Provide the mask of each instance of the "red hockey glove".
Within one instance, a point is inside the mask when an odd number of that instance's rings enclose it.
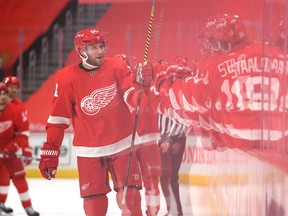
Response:
[[[14,154],[18,151],[19,147],[18,143],[14,142],[10,142],[3,150],[4,154],[6,153],[6,155],[8,155],[9,158],[9,155]]]
[[[185,67],[176,65],[172,65],[168,67],[166,71],[167,80],[170,86],[176,79],[178,79],[185,78],[193,74],[193,72],[191,68],[189,67]]]
[[[144,64],[138,63],[134,71],[135,77],[135,82],[141,85],[141,84],[145,87],[150,87],[151,83],[153,79],[154,70],[153,69],[153,65],[149,62],[142,63]]]
[[[154,84],[154,88],[157,94],[160,90],[161,85],[165,82],[167,78],[166,73],[166,71],[161,71],[163,72],[158,73],[156,77],[155,76]]]
[[[55,177],[58,165],[60,152],[59,148],[52,145],[46,142],[41,149],[40,158],[41,156],[40,162],[38,167],[40,170],[42,176],[47,179],[50,180]]]
[[[185,78],[193,74],[193,72],[191,68],[189,67],[184,67],[176,65],[172,65],[168,67],[166,71],[162,71],[160,74],[159,73],[155,79],[155,88],[158,93],[159,91],[161,86],[165,81],[170,87],[176,79],[180,79]]]
[[[32,162],[32,149],[29,145],[28,147],[23,147],[22,150],[23,159],[22,159],[24,166],[27,166],[31,164]]]

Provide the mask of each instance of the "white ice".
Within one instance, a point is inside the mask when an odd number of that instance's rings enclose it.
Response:
[[[76,179],[54,179],[50,181],[38,178],[29,178],[28,180],[30,196],[31,196],[34,209],[38,211],[41,216],[76,216],[85,215],[82,206],[83,202],[79,195],[78,180]],[[194,216],[211,215],[208,210],[203,204],[203,200],[206,200],[205,195],[205,188],[185,185],[181,185],[180,190],[182,203],[185,216],[192,216],[192,202],[193,204],[193,208]],[[23,208],[22,208],[18,194],[11,181],[11,185],[6,205],[13,208],[14,212],[13,216],[26,215]],[[121,214],[116,202],[115,194],[114,190],[108,194],[109,204],[107,216],[120,216]],[[162,191],[161,194],[161,208],[158,215],[162,216],[166,214],[166,207]],[[143,211],[145,211],[144,189],[141,190]]]

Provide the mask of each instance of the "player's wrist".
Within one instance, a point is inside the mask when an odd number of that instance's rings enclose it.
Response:
[[[59,157],[60,153],[59,147],[53,145],[48,143],[49,142],[45,142],[42,148],[41,149],[40,156],[43,157]]]

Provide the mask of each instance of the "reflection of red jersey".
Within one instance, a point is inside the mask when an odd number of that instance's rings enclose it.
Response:
[[[29,131],[28,124],[25,123],[25,119],[23,119],[22,111],[20,110],[18,106],[16,106],[10,102],[9,102],[5,108],[0,114],[0,150],[3,150],[8,144],[12,142],[16,142],[20,147],[27,147],[28,145],[28,139]]]
[[[160,134],[158,126],[158,122],[157,117],[158,119],[158,113],[157,113],[155,108],[154,107],[154,102],[158,103],[159,99],[155,97],[155,95],[151,91],[148,98],[147,96],[146,104],[147,103],[145,106],[141,106],[140,109],[137,125],[137,135],[136,139],[135,144],[141,144],[151,142],[157,142],[160,138]],[[135,109],[132,113],[133,123],[134,121],[135,113]]]
[[[75,148],[77,156],[92,157],[97,157],[111,155],[130,147],[132,128],[132,122],[130,112],[125,102],[133,101],[138,96],[132,96],[135,92],[133,86],[131,71],[123,61],[115,58],[105,58],[103,64],[97,69],[87,71],[78,64],[63,69],[56,74],[56,89],[52,105],[52,110],[47,122],[47,142],[56,146],[60,146],[62,142],[64,131],[70,124],[71,119],[74,130],[74,135],[73,144]],[[136,102],[128,105],[135,107]]]
[[[210,129],[214,131],[218,134],[227,146],[245,148],[256,147],[264,143],[266,147],[277,148],[283,137],[287,137],[288,133],[286,125],[288,124],[287,111],[287,84],[286,67],[287,63],[280,50],[259,42],[255,43],[240,50],[236,50],[228,54],[223,53],[215,56],[210,59],[199,64],[200,71],[193,78],[175,81],[171,89],[163,84],[161,94],[175,109],[180,109],[185,110],[193,120],[199,120],[199,127]],[[169,92],[168,96],[163,93],[163,90]]]

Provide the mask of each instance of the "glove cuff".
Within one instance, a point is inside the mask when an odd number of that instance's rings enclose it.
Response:
[[[8,152],[14,154],[17,152],[20,147],[18,144],[19,143],[13,142],[9,143],[9,145],[3,150],[6,152]]]
[[[45,156],[44,157],[46,156],[53,157],[59,157],[60,153],[59,148],[52,145],[46,142],[45,142],[42,148],[41,149],[40,155],[41,157]]]

